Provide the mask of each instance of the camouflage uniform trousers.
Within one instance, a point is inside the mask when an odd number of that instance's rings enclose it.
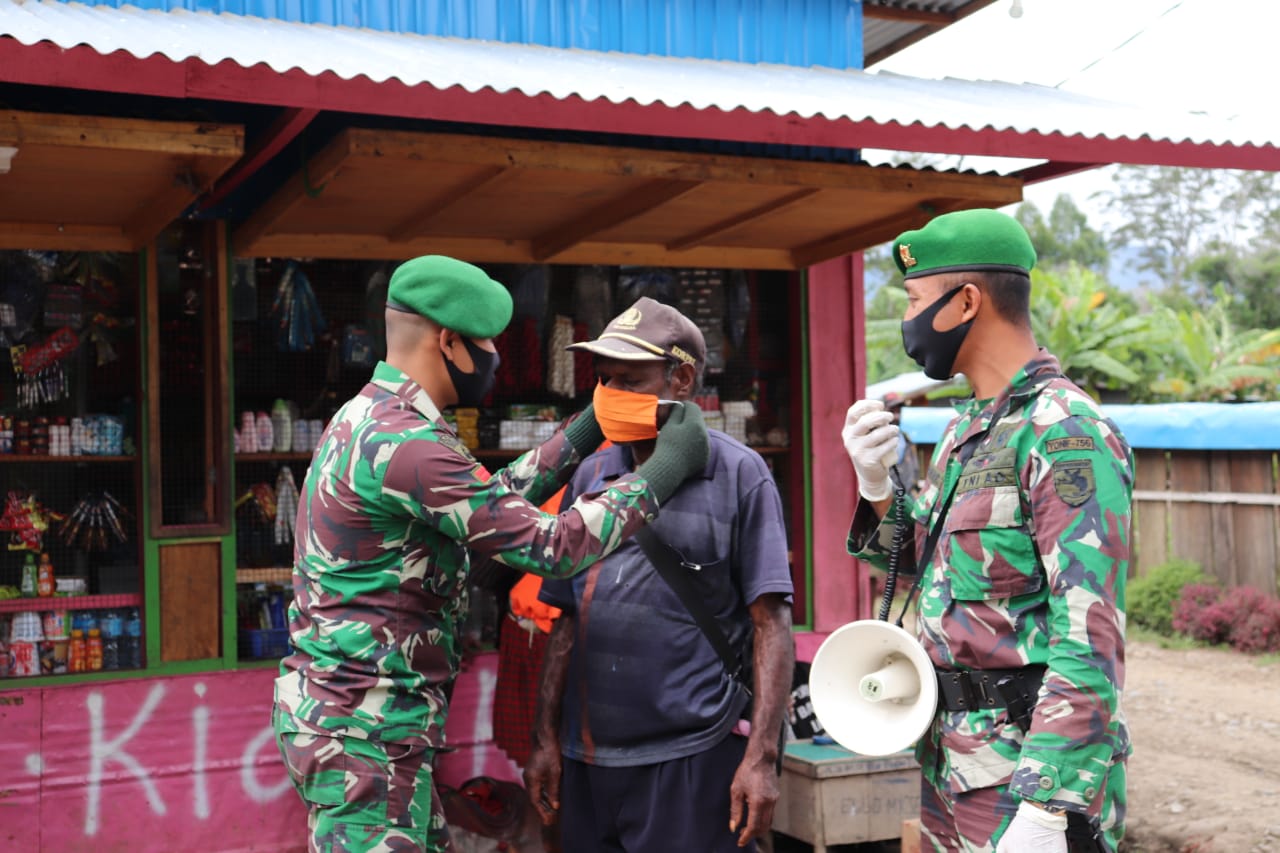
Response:
[[[435,790],[431,763],[435,751],[421,745],[377,743],[358,738],[329,737],[290,732],[277,732],[277,742],[292,782],[308,808],[309,852],[320,853],[443,853],[452,849],[441,800]]]
[[[921,815],[922,841],[932,845],[931,849],[937,853],[993,853],[1018,808],[1018,800],[1010,796],[1007,784],[961,792],[951,792],[944,782],[941,787],[935,787],[925,780],[922,784]],[[1120,839],[1115,829],[1123,826],[1125,807],[1125,765],[1116,763],[1110,768],[1102,797],[1103,807],[1101,822],[1108,851],[1117,851]],[[1073,846],[1070,853],[1078,853]]]

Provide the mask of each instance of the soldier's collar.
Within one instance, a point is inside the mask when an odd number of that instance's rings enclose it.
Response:
[[[371,383],[382,389],[403,399],[413,408],[429,420],[442,422],[442,414],[424,389],[402,371],[380,360],[375,368]]]

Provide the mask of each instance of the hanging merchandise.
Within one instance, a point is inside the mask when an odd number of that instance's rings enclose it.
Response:
[[[274,545],[291,545],[294,540],[294,528],[298,505],[298,493],[291,469],[288,465],[282,465],[278,473],[275,486],[275,494],[276,508],[274,524]]]
[[[83,291],[80,286],[72,284],[52,284],[47,287],[43,307],[43,323],[45,328],[56,329],[66,326],[75,329],[81,328],[84,320],[84,306]]]
[[[370,368],[376,363],[375,348],[375,343],[372,336],[366,329],[348,323],[344,329],[341,355],[343,366],[347,367]]]
[[[273,530],[276,517],[276,497],[271,485],[266,483],[256,483],[249,487],[235,502],[237,559],[240,565],[251,567],[265,567],[273,564]]]
[[[277,347],[280,351],[301,352],[310,350],[326,328],[325,320],[306,274],[293,262],[289,262],[278,286],[271,312],[276,328]]]
[[[69,396],[69,386],[62,362],[75,351],[79,344],[79,338],[70,327],[63,327],[51,335],[45,342],[31,347],[20,345],[11,348],[11,358],[14,372],[18,379],[18,406],[28,408],[65,399]]]
[[[585,324],[587,337],[581,340],[589,340],[597,338],[615,312],[612,306],[612,293],[613,277],[612,268],[600,265],[579,266],[575,271],[574,286],[574,301],[576,321]]]
[[[558,314],[554,321],[548,348],[548,362],[547,389],[550,393],[565,397],[572,397],[575,391],[574,376],[574,353],[566,348],[573,343],[574,327],[572,319]]]
[[[123,521],[131,518],[131,514],[109,491],[83,496],[63,521],[59,531],[60,538],[64,544],[86,551],[107,551],[110,547],[113,539],[122,544],[129,540]]]
[[[236,259],[234,265],[234,277],[231,300],[233,321],[254,321],[258,318],[257,295],[256,264],[255,259]]]
[[[43,551],[43,536],[53,522],[65,520],[65,516],[50,510],[42,505],[33,493],[17,490],[8,492],[4,513],[0,517],[0,530],[10,531],[10,540],[7,548],[13,551],[24,550],[39,552]]]
[[[515,319],[494,341],[505,367],[496,374],[494,396],[498,399],[510,399],[526,393],[531,389],[542,386],[542,342],[538,332],[538,323],[533,317]]]
[[[96,366],[101,367],[117,360],[118,356],[115,349],[115,344],[118,337],[117,330],[123,327],[132,327],[134,322],[131,318],[127,320],[122,320],[118,317],[99,312],[93,315],[86,333],[87,340],[95,346]]]

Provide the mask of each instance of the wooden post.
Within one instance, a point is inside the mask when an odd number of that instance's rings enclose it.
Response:
[[[838,258],[809,269],[808,308],[810,359],[810,410],[812,491],[814,631],[829,632],[870,612],[869,570],[846,553],[846,538],[857,498],[854,474],[840,438],[845,412],[865,389],[863,301],[861,255]]]

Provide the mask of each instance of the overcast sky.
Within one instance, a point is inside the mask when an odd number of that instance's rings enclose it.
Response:
[[[868,69],[928,78],[951,77],[1037,83],[1115,101],[1154,104],[1244,121],[1261,121],[1280,130],[1280,97],[1275,90],[1277,56],[1280,52],[1280,3],[1273,0],[1021,0],[1022,16],[1012,17],[1013,0],[1000,1]],[[1057,194],[1067,192],[1100,223],[1103,213],[1087,196],[1110,185],[1106,169],[1026,187],[1023,195],[1047,212]],[[970,158],[965,168],[992,168]]]

